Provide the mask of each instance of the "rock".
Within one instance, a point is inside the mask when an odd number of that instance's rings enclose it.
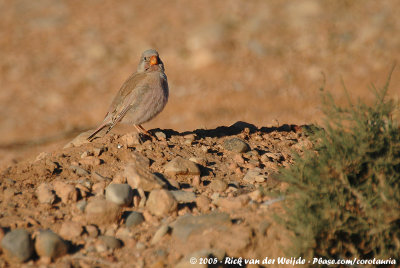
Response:
[[[189,160],[187,160],[181,157],[176,157],[166,164],[164,168],[165,169],[165,173],[167,173],[171,175],[200,175],[200,170],[196,163],[193,162]]]
[[[133,147],[136,145],[140,145],[141,143],[141,142],[140,138],[139,133],[135,132],[131,132],[124,135],[120,138],[122,142],[122,144],[126,146],[127,147]]]
[[[9,260],[19,262],[24,262],[30,259],[33,253],[33,243],[28,232],[22,229],[16,229],[6,234],[2,240],[1,239],[1,244],[3,251]]]
[[[167,137],[165,133],[161,131],[157,131],[156,133],[155,131],[155,136],[156,136],[158,140],[166,140]]]
[[[189,159],[189,160],[200,165],[206,166],[207,164],[207,160],[205,158],[199,157],[192,157],[190,158]]]
[[[76,206],[80,211],[84,212],[87,205],[87,201],[86,200],[82,200],[78,202],[77,202]]]
[[[200,195],[200,196],[196,198],[196,205],[201,211],[205,212],[209,210],[209,207],[211,203],[211,200],[207,197],[203,195]]]
[[[231,211],[237,209],[243,208],[244,207],[248,204],[249,200],[249,197],[246,195],[241,195],[243,196],[233,197],[223,198],[219,198],[216,202],[216,203],[222,211]]]
[[[156,232],[153,237],[151,241],[151,244],[154,245],[158,243],[161,239],[170,229],[171,228],[167,225],[162,225]]]
[[[149,211],[154,215],[159,216],[164,216],[177,210],[177,202],[173,196],[169,191],[162,189],[158,189],[151,191],[151,192],[147,201],[146,206]]]
[[[105,177],[100,174],[96,172],[94,172],[91,174],[93,179],[99,182],[108,181],[110,181],[110,179],[106,177]]]
[[[44,204],[53,204],[56,198],[56,196],[48,183],[43,183],[36,189],[35,193],[40,203]]]
[[[78,147],[84,144],[89,143],[89,141],[87,139],[92,132],[92,130],[91,130],[84,132],[80,134],[71,141],[64,146],[64,149],[72,147]]]
[[[135,212],[137,211],[132,211],[128,216],[126,220],[125,225],[128,227],[133,227],[138,225],[144,222],[144,218],[142,214],[143,213]]]
[[[98,158],[94,156],[87,156],[80,160],[79,163],[86,166],[96,166],[101,164],[101,160]],[[81,169],[85,171],[83,173],[80,171],[79,171],[80,174],[77,173],[79,172],[76,172],[78,175],[84,176],[86,175],[82,175],[85,173],[90,173],[83,169]]]
[[[127,184],[109,184],[107,188],[106,187],[106,192],[105,197],[106,195],[106,200],[113,202],[118,205],[123,206],[128,206],[132,203],[133,197],[133,192],[132,187]]]
[[[115,223],[119,220],[121,213],[121,207],[116,204],[112,202],[106,200],[100,199],[89,202],[85,210],[87,222],[98,225]]]
[[[150,171],[147,167],[140,165],[134,161],[126,166],[124,171],[124,175],[127,179],[127,183],[134,189],[142,189],[147,192],[151,191],[155,189],[160,189],[166,187],[166,183],[162,181],[159,177],[152,173]]]
[[[212,191],[217,192],[221,192],[225,191],[228,187],[228,184],[225,182],[219,179],[213,179],[209,185],[208,186]]]
[[[178,218],[175,222],[171,224],[172,229],[173,227],[172,235],[178,238],[183,241],[186,241],[189,236],[193,233],[201,233],[208,229],[220,228],[224,229],[228,229],[232,224],[228,213],[212,213],[210,214],[205,214],[198,216],[194,216],[190,214],[187,214]]]
[[[264,182],[266,178],[265,177],[265,176],[261,174],[262,170],[259,168],[252,168],[254,169],[249,169],[245,176],[243,177],[243,181],[245,181],[247,183],[253,184],[256,182]]]
[[[122,247],[122,244],[120,240],[114,237],[110,236],[99,236],[96,245],[96,250],[97,248],[98,252],[102,252],[110,249],[112,250],[117,249]]]
[[[68,250],[68,246],[64,240],[56,234],[50,230],[44,230],[46,231],[42,231],[36,236],[35,243],[35,249],[37,253],[40,257],[47,257],[53,259],[55,259],[64,255],[67,254]]]
[[[104,194],[104,190],[106,186],[106,181],[99,181],[101,182],[96,182],[98,183],[93,184],[92,189],[93,194],[98,195],[102,195]]]
[[[177,190],[173,191],[170,191],[170,192],[174,197],[177,201],[179,203],[190,203],[195,202],[196,198],[196,197],[195,193],[181,190]]]
[[[60,197],[63,203],[67,203],[72,202],[70,201],[76,202],[78,198],[78,192],[74,186],[60,181],[54,181],[53,183],[54,189],[58,197],[59,196]]]
[[[226,150],[238,153],[244,153],[250,150],[250,148],[248,144],[241,139],[237,138],[232,138],[224,141],[223,146]]]
[[[115,235],[118,239],[122,239],[124,241],[130,238],[132,234],[131,233],[129,229],[130,228],[121,227],[116,231]]]
[[[90,173],[86,170],[76,165],[71,165],[69,168],[75,173],[79,176],[88,176]]]
[[[67,221],[66,221],[62,223],[59,233],[61,237],[65,238],[63,239],[71,240],[81,235],[83,231],[83,228],[81,224],[77,222]]]
[[[94,238],[98,236],[99,235],[99,231],[97,227],[94,225],[89,225],[85,226],[85,229],[87,233],[90,237],[94,237]]]

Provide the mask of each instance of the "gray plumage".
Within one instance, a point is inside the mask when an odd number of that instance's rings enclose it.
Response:
[[[142,124],[149,121],[161,112],[167,103],[169,92],[167,78],[164,72],[164,66],[156,50],[151,49],[143,52],[137,68],[137,71],[126,80],[113,100],[107,113],[102,123],[87,139],[92,140],[98,132],[104,128],[108,127],[106,134],[119,122],[133,124],[140,130],[147,133],[141,125]]]

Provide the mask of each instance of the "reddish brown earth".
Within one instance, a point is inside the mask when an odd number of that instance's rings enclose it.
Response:
[[[59,233],[63,221],[80,222],[84,231],[87,226],[75,204],[81,200],[89,200],[95,196],[93,171],[112,180],[124,180],[120,174],[126,165],[132,161],[132,151],[138,151],[150,160],[149,171],[162,173],[167,179],[176,181],[175,186],[209,198],[215,192],[240,199],[228,210],[230,222],[225,232],[241,233],[242,247],[231,251],[226,247],[235,243],[221,239],[233,235],[221,232],[220,247],[227,256],[280,256],[279,247],[270,247],[270,243],[286,242],[282,237],[282,230],[271,220],[271,231],[265,232],[271,209],[279,204],[264,209],[262,205],[268,197],[261,197],[247,203],[239,198],[257,190],[260,183],[243,182],[246,172],[258,165],[268,178],[260,185],[269,192],[284,190],[280,184],[267,185],[274,179],[268,175],[280,166],[291,163],[291,149],[300,150],[304,137],[284,125],[321,123],[319,89],[324,86],[341,102],[345,99],[341,84],[343,80],[353,99],[360,98],[370,103],[373,95],[367,88],[372,83],[382,86],[393,63],[400,59],[400,38],[399,1],[352,1],[223,1],[104,1],[0,0],[0,204],[1,208],[0,227],[7,231],[20,227],[26,228],[33,237],[37,230],[47,228]],[[157,48],[165,64],[170,87],[170,100],[164,111],[152,121],[143,126],[149,129],[161,128],[167,135],[166,141],[147,141],[137,146],[127,146],[130,140],[121,136],[134,131],[133,127],[119,126],[109,135],[90,144],[63,149],[64,145],[80,133],[97,125],[102,120],[113,97],[123,82],[136,68],[140,53],[147,48]],[[145,223],[131,230],[121,249],[102,252],[90,251],[97,240],[84,232],[72,240],[69,254],[55,262],[90,267],[94,265],[119,265],[139,259],[145,268],[151,265],[170,266],[199,249],[189,247],[187,243],[176,241],[172,229],[154,246],[149,242],[162,224],[169,224],[183,214],[206,214],[213,210],[223,210],[224,204],[210,203],[207,211],[200,211],[197,204],[181,205],[173,212],[161,218],[148,213]],[[88,180],[88,196],[82,196],[82,186],[76,198],[65,203],[58,197],[54,204],[39,204],[35,192],[42,182],[53,187],[55,180],[76,186]],[[185,158],[202,157],[200,179],[189,176],[167,177],[163,165],[178,155]],[[258,154],[241,156],[223,149],[223,141],[233,135],[245,140]],[[223,126],[229,126],[238,121],[248,122],[257,126],[248,133],[241,127],[227,134]],[[216,179],[239,183],[220,192],[210,189],[210,182]],[[389,96],[399,101],[400,77],[395,69]],[[114,225],[99,226],[101,232],[114,234],[125,225],[121,216]],[[70,169],[71,164],[89,171],[89,175],[79,176]],[[193,143],[184,144],[185,134],[196,133]],[[205,239],[203,248],[216,245]],[[97,148],[103,148],[101,155],[96,155]],[[135,205],[123,210],[138,210]],[[6,264],[5,257],[0,255],[1,263]],[[29,262],[41,263],[37,257]],[[194,235],[194,241],[202,240]]]

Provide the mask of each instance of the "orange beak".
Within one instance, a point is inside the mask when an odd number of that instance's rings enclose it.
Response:
[[[153,65],[157,65],[158,63],[158,61],[157,56],[151,56],[150,61],[150,65],[152,66]]]

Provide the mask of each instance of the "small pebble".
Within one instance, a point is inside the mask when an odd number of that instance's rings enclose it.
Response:
[[[1,241],[1,246],[8,259],[12,260],[10,261],[24,262],[30,259],[33,253],[33,243],[28,232],[23,229],[16,229],[6,234]]]
[[[244,153],[250,150],[250,148],[248,144],[241,139],[237,138],[230,138],[232,139],[225,140],[223,144],[224,149],[235,152],[240,153]]]
[[[132,211],[128,216],[126,220],[125,225],[128,227],[133,227],[138,225],[144,222],[144,218],[141,212]]]
[[[43,183],[36,189],[35,193],[40,203],[51,204],[53,204],[56,198],[56,196],[48,183]]]
[[[35,249],[37,253],[40,257],[48,257],[52,259],[55,259],[64,255],[68,252],[68,246],[64,240],[59,236],[50,230],[45,230],[47,231],[42,231],[36,236],[35,243]]]
[[[86,217],[88,223],[97,224],[95,225],[110,224],[116,222],[119,220],[121,213],[121,207],[116,204],[112,202],[105,200],[101,199],[97,199],[89,202],[85,209]]]
[[[153,214],[157,216],[163,216],[167,215],[172,212],[176,211],[178,203],[175,199],[173,195],[168,191],[163,189],[158,189],[151,191],[148,199],[146,204],[146,208]]]
[[[189,160],[185,159],[181,157],[176,157],[166,164],[164,168],[166,173],[173,175],[200,175],[200,170],[196,163],[193,162]]]
[[[213,179],[209,185],[208,186],[212,191],[217,192],[221,192],[225,191],[228,187],[228,184],[225,182],[219,179]]]
[[[74,238],[78,237],[82,234],[83,230],[83,228],[81,224],[77,222],[67,221],[66,221],[62,223],[59,233],[64,239],[70,240]]]
[[[113,202],[118,205],[123,206],[128,206],[132,203],[133,199],[133,191],[130,185],[126,184],[110,184],[106,189],[106,200]]]

